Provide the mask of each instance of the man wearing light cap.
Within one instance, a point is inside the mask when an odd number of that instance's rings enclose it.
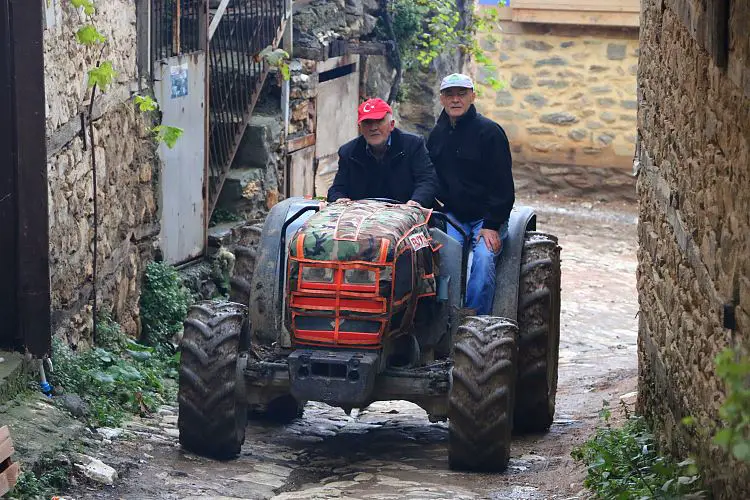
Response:
[[[402,131],[395,127],[391,108],[384,100],[376,98],[365,101],[358,108],[359,137],[341,146],[338,152],[339,156],[338,170],[327,196],[329,202],[356,200],[366,198],[388,198],[412,205],[430,207],[433,203],[437,188],[437,179],[424,142],[422,137]]]
[[[474,105],[475,95],[473,82],[468,76],[461,74],[451,74],[442,80],[440,88],[440,102],[444,108],[428,139],[427,146],[439,180],[438,200],[444,205],[443,210],[451,215],[460,222],[465,233],[470,236],[473,249],[471,270],[466,292],[466,307],[481,315],[491,315],[495,289],[495,266],[507,235],[508,219],[515,200],[510,147],[505,131],[496,123],[478,113]],[[463,238],[457,230],[449,225],[448,234],[463,243]]]

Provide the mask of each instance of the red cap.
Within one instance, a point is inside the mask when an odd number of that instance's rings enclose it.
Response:
[[[383,100],[379,98],[375,98],[373,99],[368,99],[359,106],[358,111],[358,123],[370,119],[377,120],[381,119],[389,113],[393,113],[391,107]]]

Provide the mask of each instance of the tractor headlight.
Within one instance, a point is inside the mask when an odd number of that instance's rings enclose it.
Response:
[[[348,284],[363,285],[370,285],[375,283],[376,275],[375,271],[371,270],[363,269],[349,269],[344,271],[344,282]]]
[[[315,283],[333,283],[334,269],[330,268],[304,266],[302,269],[302,277],[303,281]]]

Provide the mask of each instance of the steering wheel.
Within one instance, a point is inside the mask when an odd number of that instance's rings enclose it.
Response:
[[[365,198],[366,200],[370,200],[375,201],[402,205],[406,203],[394,199],[388,198]]]

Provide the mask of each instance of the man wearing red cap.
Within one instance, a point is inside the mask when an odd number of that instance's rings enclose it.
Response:
[[[410,205],[431,206],[437,190],[437,178],[422,137],[402,131],[395,126],[391,107],[381,99],[375,98],[363,102],[358,108],[359,137],[341,146],[338,152],[339,156],[338,170],[327,196],[329,202],[354,200],[368,198],[390,198]]]

